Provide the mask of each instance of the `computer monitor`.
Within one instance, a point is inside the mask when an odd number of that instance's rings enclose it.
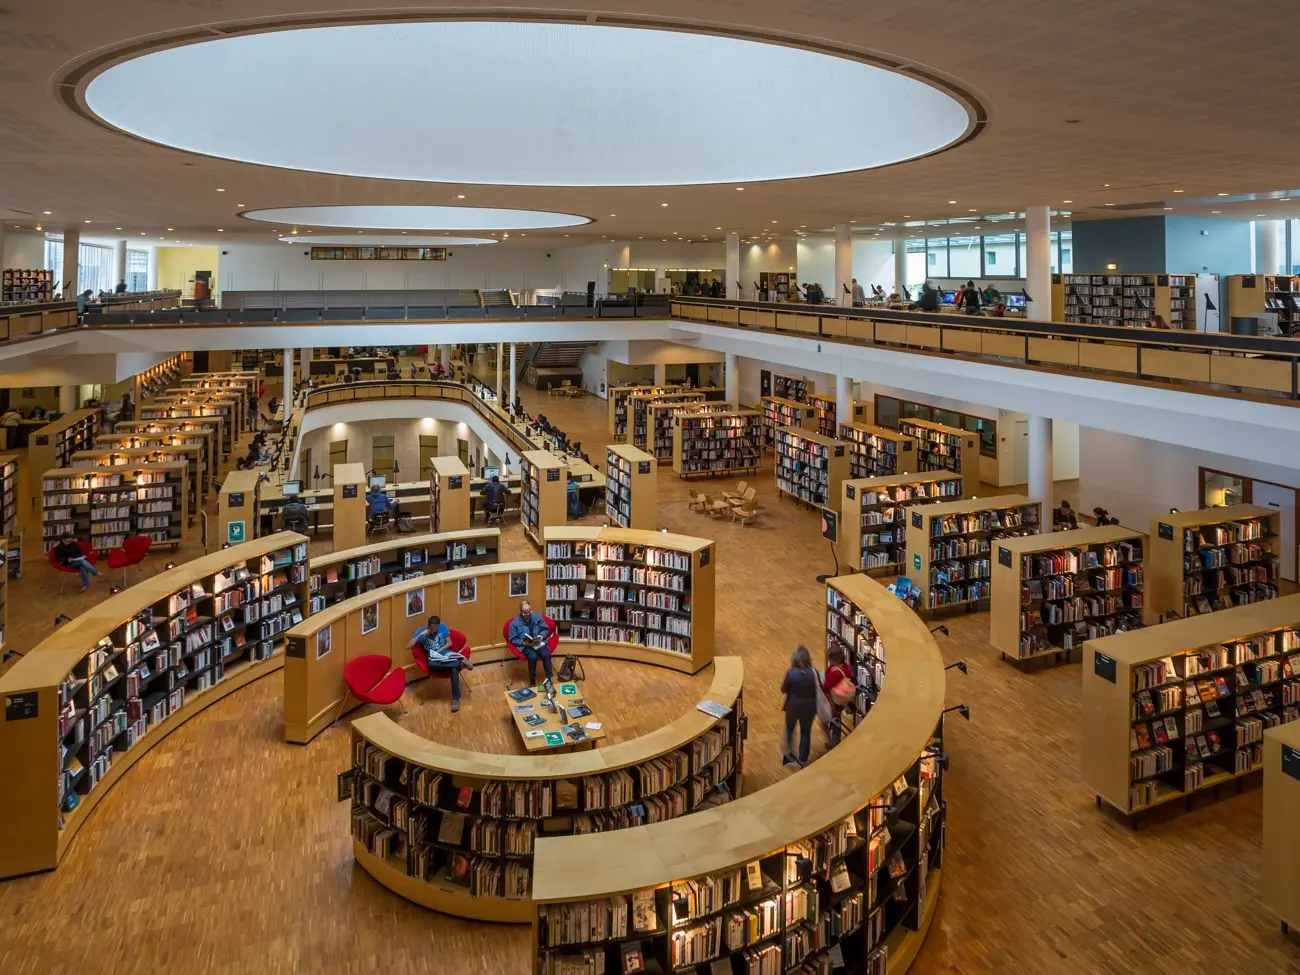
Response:
[[[1007,296],[1006,303],[1008,308],[1020,310],[1026,309],[1027,305],[1025,294],[1012,294]]]
[[[299,480],[284,481],[281,487],[281,492],[284,497],[293,497],[299,495],[302,490],[302,482]]]
[[[957,304],[957,291],[944,291],[942,294],[944,303]]]
[[[493,476],[500,477],[500,470],[499,466],[483,466],[481,469],[481,477],[486,480],[490,480]]]
[[[370,476],[368,480],[368,486],[373,489],[384,489],[386,486],[386,475],[375,474]]]

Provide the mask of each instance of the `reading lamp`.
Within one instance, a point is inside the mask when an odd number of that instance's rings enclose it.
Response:
[[[968,674],[968,668],[965,661],[958,661],[946,666],[944,670],[955,669],[959,670],[963,674]]]
[[[942,713],[945,714],[954,711],[958,712],[962,718],[969,721],[969,709],[967,705],[963,704],[952,707],[945,708]]]

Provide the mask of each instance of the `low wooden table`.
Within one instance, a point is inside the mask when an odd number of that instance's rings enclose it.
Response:
[[[510,696],[510,691],[505,692],[505,700],[526,751],[530,753],[549,751],[563,752],[596,747],[597,741],[606,737],[602,719],[595,712],[567,722],[561,720],[558,708],[569,708],[576,702],[585,702],[585,698],[578,683],[564,682],[555,684],[556,693],[554,699],[556,711],[541,706],[546,697],[543,687],[533,687],[534,696],[519,702]],[[569,723],[576,723],[586,731],[587,738],[576,743],[563,734],[561,729]],[[533,725],[528,724],[526,718],[534,714],[542,716],[546,721]],[[553,737],[548,741],[547,733],[562,735],[562,740],[557,743]],[[586,727],[591,723],[601,724],[602,728],[594,729]],[[528,737],[529,732],[543,732],[539,735]],[[526,708],[531,705],[532,710],[520,711],[520,707]]]

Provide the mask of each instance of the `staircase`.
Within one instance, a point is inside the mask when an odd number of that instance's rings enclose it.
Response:
[[[520,376],[525,383],[537,389],[545,389],[562,384],[562,380],[568,379],[574,385],[582,385],[582,373],[578,366],[586,349],[598,343],[592,342],[544,342],[528,344],[519,362],[521,370]]]
[[[507,289],[498,289],[494,290],[479,290],[478,294],[483,307],[496,306],[514,306],[516,303],[513,295],[511,291]]]

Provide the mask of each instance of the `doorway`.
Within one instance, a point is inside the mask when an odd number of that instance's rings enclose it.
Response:
[[[1015,421],[1013,461],[1014,465],[1014,484],[1028,484],[1029,451],[1028,434],[1028,420]]]
[[[313,482],[312,478],[313,470],[311,464],[311,450],[308,446],[301,449],[298,470],[298,479],[302,484],[304,490],[314,490],[318,485]]]
[[[423,473],[432,468],[433,459],[438,456],[438,435],[419,435],[420,473],[416,479],[423,479]]]
[[[394,435],[373,435],[372,440],[372,461],[371,466],[376,474],[383,475],[389,480],[393,480],[395,455],[395,440]]]
[[[1288,581],[1296,581],[1297,552],[1296,535],[1296,492],[1293,488],[1256,480],[1252,480],[1252,504],[1279,509],[1280,515],[1280,536],[1279,545],[1281,578]]]
[[[459,439],[457,440],[458,456],[462,463],[468,465],[469,461],[469,440]]]
[[[333,477],[336,466],[347,463],[347,456],[348,440],[339,440],[330,442],[329,449],[329,474]]]

